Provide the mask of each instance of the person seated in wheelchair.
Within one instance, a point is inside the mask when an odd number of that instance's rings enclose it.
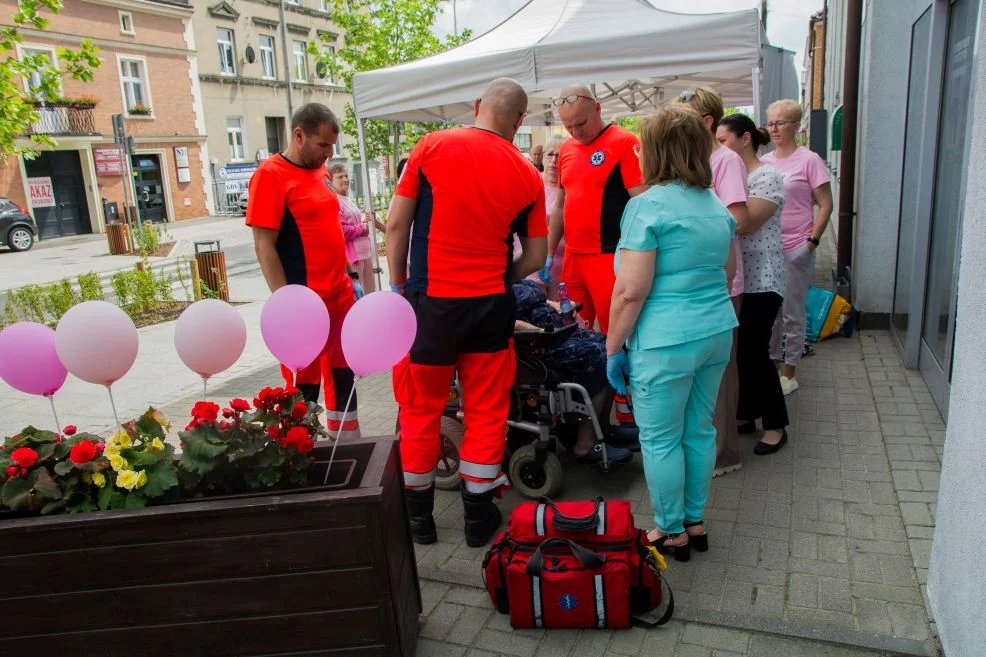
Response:
[[[615,392],[608,382],[606,375],[606,335],[578,326],[564,343],[538,351],[537,357],[558,381],[578,384],[584,387],[590,396],[605,438],[608,460],[618,465],[632,460],[633,454],[628,447],[639,449],[635,430],[610,426],[609,420]],[[532,280],[521,280],[512,285],[516,300],[515,331],[536,330],[554,330],[571,324],[580,318],[563,315],[558,303],[548,300],[543,289]],[[597,441],[593,424],[589,418],[582,418],[575,443],[565,445],[574,455],[579,463],[597,465],[603,460],[602,445]]]

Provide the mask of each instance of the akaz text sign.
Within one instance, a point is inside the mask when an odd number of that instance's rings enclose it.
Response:
[[[30,197],[30,201],[32,208],[55,207],[56,203],[54,197],[51,177],[35,177],[27,179]]]

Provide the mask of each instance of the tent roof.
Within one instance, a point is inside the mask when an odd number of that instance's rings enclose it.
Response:
[[[727,105],[753,105],[753,71],[760,58],[760,28],[757,9],[717,14],[681,14],[656,9],[644,0],[532,0],[494,29],[461,46],[427,58],[384,69],[359,73],[353,76],[354,107],[361,118],[472,123],[474,100],[492,79],[505,76],[517,80],[530,95],[528,125],[547,124],[557,121],[550,100],[569,84],[592,84],[607,116],[621,116],[650,112],[688,87],[709,86],[718,89]]]

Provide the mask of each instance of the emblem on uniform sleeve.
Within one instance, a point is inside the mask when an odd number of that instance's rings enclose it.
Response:
[[[603,150],[597,150],[590,155],[590,164],[594,166],[599,166],[604,163],[605,159],[605,154]]]
[[[576,596],[569,594],[561,595],[558,601],[559,607],[564,610],[570,611],[575,609],[578,605],[578,600]]]

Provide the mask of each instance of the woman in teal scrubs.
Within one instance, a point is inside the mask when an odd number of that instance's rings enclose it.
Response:
[[[727,285],[736,269],[731,246],[736,222],[713,192],[710,162],[712,140],[701,116],[689,106],[677,105],[662,110],[642,122],[640,159],[648,191],[630,200],[624,212],[616,258],[617,277],[613,295],[607,346],[607,374],[617,392],[629,385],[640,435],[641,452],[656,525],[648,535],[653,545],[683,561],[689,559],[691,546],[702,552],[709,548],[703,521],[716,455],[715,434],[712,419],[719,386],[731,353],[732,330],[737,324]]]

